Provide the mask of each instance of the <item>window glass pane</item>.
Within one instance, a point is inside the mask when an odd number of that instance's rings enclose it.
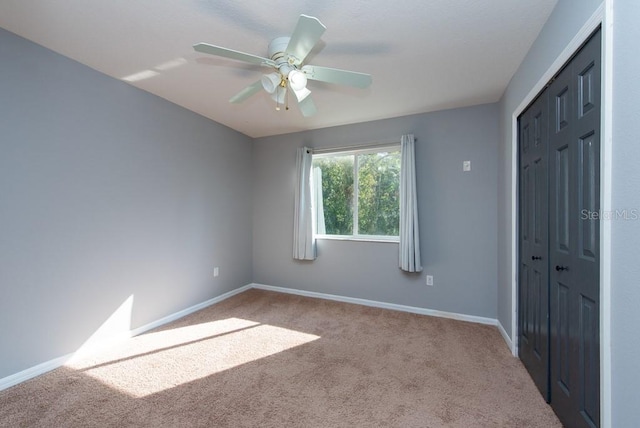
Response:
[[[358,154],[358,233],[362,235],[399,236],[399,185],[400,163],[400,153],[396,151],[364,154]]]
[[[329,157],[318,157],[313,159],[313,168],[317,167],[321,169],[322,183],[322,196],[324,217],[325,233],[328,235],[353,235],[353,208],[354,174],[353,170],[354,159],[354,155],[336,155]]]

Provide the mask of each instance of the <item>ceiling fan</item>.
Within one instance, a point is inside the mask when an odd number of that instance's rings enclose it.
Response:
[[[280,105],[284,105],[288,110],[288,91],[293,92],[303,116],[308,117],[316,113],[317,109],[310,95],[311,91],[307,87],[307,80],[313,80],[361,88],[365,88],[371,84],[372,80],[371,75],[363,73],[310,65],[303,65],[305,59],[319,40],[326,28],[317,18],[305,15],[301,15],[291,37],[279,37],[271,41],[268,47],[268,58],[258,56],[226,48],[205,43],[198,43],[193,46],[195,51],[273,68],[273,72],[263,75],[260,80],[248,86],[230,99],[230,103],[239,103],[263,89],[269,93],[276,102],[276,109],[280,111]]]

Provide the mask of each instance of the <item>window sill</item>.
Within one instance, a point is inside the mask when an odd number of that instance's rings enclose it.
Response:
[[[399,237],[388,237],[390,238],[382,237],[377,237],[355,236],[327,235],[317,235],[314,237],[318,240],[348,241],[364,242],[387,243],[392,243],[399,244]]]

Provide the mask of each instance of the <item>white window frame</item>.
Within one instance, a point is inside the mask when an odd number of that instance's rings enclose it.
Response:
[[[333,157],[343,155],[343,156],[354,155],[353,171],[354,179],[354,187],[353,196],[354,200],[353,209],[353,228],[354,232],[358,232],[358,204],[359,194],[358,171],[358,155],[385,152],[400,152],[401,147],[400,142],[381,145],[377,145],[359,146],[359,148],[348,148],[320,150],[314,150],[313,159]],[[317,234],[313,235],[316,239],[329,240],[356,241],[378,242],[389,243],[399,243],[399,236],[381,235],[363,235],[355,233],[351,235]]]

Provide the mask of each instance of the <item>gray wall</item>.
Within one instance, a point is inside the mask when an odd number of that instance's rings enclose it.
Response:
[[[640,265],[637,258],[640,253],[640,219],[627,221],[619,219],[612,222],[612,379],[613,427],[636,427],[640,418],[640,407],[638,403],[638,386],[640,382],[640,369],[637,362],[640,351],[640,342],[638,338],[638,326],[640,322]],[[615,19],[613,39],[614,65],[613,80],[614,84],[613,103],[613,182],[612,203],[614,209],[640,210],[640,172],[638,165],[640,158],[640,146],[638,139],[640,132],[640,108],[637,101],[640,96],[640,84],[637,79],[640,66],[640,58],[637,54],[637,45],[640,38],[640,1],[615,1],[614,6]]]
[[[134,295],[131,327],[137,327],[251,282],[251,139],[161,99],[106,76],[0,29],[0,378],[76,350],[129,296]],[[214,265],[220,266],[220,276],[214,280],[212,273]]]
[[[498,242],[498,319],[512,338],[512,279],[515,274],[512,269],[512,256],[511,251],[512,235],[511,206],[512,202],[511,189],[514,178],[511,171],[512,147],[512,115],[518,106],[601,3],[600,0],[560,0],[506,89],[500,102],[500,133],[498,180]]]
[[[254,216],[253,220],[254,282],[265,284],[494,318],[496,314],[496,236],[498,108],[496,104],[479,106],[257,139],[254,144]],[[390,140],[410,131],[417,137],[416,155],[422,259],[425,271],[421,274],[406,274],[398,269],[398,244],[324,240],[318,242],[318,259],[313,262],[300,262],[292,260],[292,235],[296,148],[304,145],[315,148],[344,146]],[[472,171],[466,174],[462,171],[462,160],[472,160]],[[435,287],[425,286],[425,273],[434,274]]]

